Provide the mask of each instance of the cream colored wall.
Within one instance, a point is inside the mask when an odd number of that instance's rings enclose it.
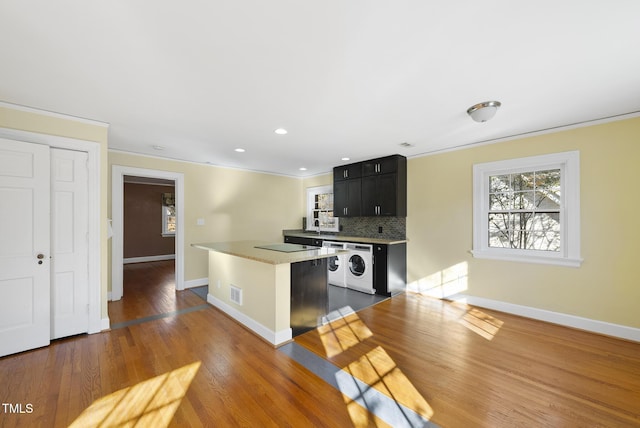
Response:
[[[209,293],[215,298],[270,330],[275,334],[290,328],[290,292],[291,286],[290,263],[275,265],[226,254],[210,251],[209,256]],[[243,297],[242,306],[238,305],[230,300],[230,284],[242,289]]]
[[[208,277],[208,260],[206,251],[192,248],[191,243],[255,239],[273,242],[282,242],[282,230],[298,228],[302,218],[302,179],[224,168],[207,165],[162,159],[116,152],[109,152],[109,179],[114,165],[184,173],[185,199],[184,223],[185,227],[185,281],[195,280]],[[204,227],[195,224],[200,217],[206,221]],[[111,190],[109,186],[109,214],[111,211]]]
[[[101,315],[104,320],[107,316],[108,252],[108,244],[106,224],[107,214],[106,196],[107,192],[107,162],[108,126],[99,124],[93,124],[88,121],[78,120],[71,117],[65,118],[61,116],[44,113],[40,114],[35,111],[28,111],[0,106],[0,127],[77,139],[98,142],[100,146],[100,190],[102,197],[100,211],[101,225],[101,254],[100,258],[101,298]]]
[[[466,282],[468,288],[462,292],[472,296],[563,313],[636,328],[640,328],[640,289],[637,268],[637,246],[640,240],[638,184],[637,173],[640,156],[640,118],[626,120],[412,159],[408,162],[408,215],[407,219],[408,255],[408,281],[414,285],[447,283],[452,275],[468,275],[459,284]],[[581,173],[581,251],[584,262],[580,268],[572,268],[492,260],[474,259],[469,253],[472,247],[472,165],[478,163],[579,149]]]

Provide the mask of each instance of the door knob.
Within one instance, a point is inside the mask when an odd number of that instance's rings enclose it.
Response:
[[[45,255],[44,257],[44,254],[41,253],[37,255],[37,258],[40,259],[44,259]]]

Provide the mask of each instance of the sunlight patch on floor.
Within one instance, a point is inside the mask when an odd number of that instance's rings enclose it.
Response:
[[[137,426],[167,427],[171,421],[202,362],[196,362],[144,381],[130,387],[122,389],[97,400],[82,413],[69,427],[76,428],[94,426],[114,427]]]
[[[344,369],[356,378],[361,380],[368,385],[402,405],[412,410],[424,418],[428,420],[433,416],[433,410],[428,403],[382,347],[378,346]]]
[[[504,323],[504,322],[481,311],[481,310],[474,308],[470,308],[463,317],[459,321],[462,325],[484,338],[491,341],[496,335]]]
[[[372,332],[369,329],[361,320],[356,313],[351,311],[349,314],[334,320],[318,328],[318,332],[325,349],[326,355],[331,358],[354,346],[372,336]]]

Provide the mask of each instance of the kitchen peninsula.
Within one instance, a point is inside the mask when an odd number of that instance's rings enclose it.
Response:
[[[341,250],[286,243],[271,243],[259,241],[235,241],[225,242],[192,244],[193,247],[209,251],[209,287],[207,301],[238,321],[277,347],[291,340],[294,336],[317,326],[320,318],[326,314],[327,306],[327,258],[342,252]]]

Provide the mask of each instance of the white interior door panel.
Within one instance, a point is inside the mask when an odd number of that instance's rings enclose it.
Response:
[[[49,146],[13,141],[0,138],[0,232],[0,356],[7,355],[39,347],[48,345],[50,340],[50,165]]]
[[[51,148],[51,192],[52,214],[51,220],[52,258],[52,314],[51,339],[59,338],[87,332],[89,323],[88,301],[88,184],[87,153],[76,151]]]

